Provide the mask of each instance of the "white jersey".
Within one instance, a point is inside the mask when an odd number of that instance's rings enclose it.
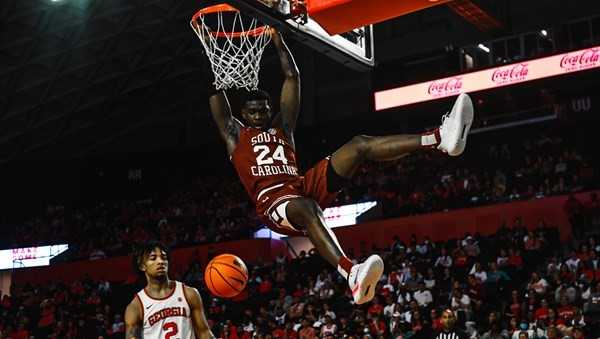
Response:
[[[184,286],[180,281],[175,281],[175,287],[171,294],[162,299],[156,299],[149,296],[147,292],[143,289],[137,293],[136,297],[140,299],[143,313],[143,338],[148,339],[194,339],[195,337],[191,317],[190,307],[184,294]]]

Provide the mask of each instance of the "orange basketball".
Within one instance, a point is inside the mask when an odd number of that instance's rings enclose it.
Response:
[[[230,254],[222,254],[212,259],[206,267],[204,277],[206,285],[212,294],[218,297],[227,298],[231,298],[236,296],[244,290],[248,280],[248,272],[245,263],[237,256]]]

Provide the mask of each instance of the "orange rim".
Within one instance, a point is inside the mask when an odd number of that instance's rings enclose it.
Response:
[[[199,17],[206,15],[227,12],[239,12],[239,10],[232,6],[228,4],[223,3],[206,7],[201,9],[194,14],[191,20],[197,24],[195,25],[199,25],[197,21]],[[227,37],[234,38],[238,38],[242,36],[258,36],[264,33],[267,27],[263,25],[264,26],[257,27],[251,30],[236,32],[210,32],[210,34],[216,37],[223,38]]]

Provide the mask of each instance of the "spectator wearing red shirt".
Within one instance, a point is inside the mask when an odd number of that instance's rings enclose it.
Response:
[[[379,299],[380,298],[375,297],[372,302],[369,308],[368,309],[368,314],[372,316],[378,316],[382,314],[383,312],[383,306],[380,304]]]
[[[291,322],[287,322],[286,321],[285,326],[282,332],[280,332],[282,336],[279,338],[286,339],[297,339],[298,337],[298,333],[293,329],[293,325]]]
[[[468,258],[464,252],[461,248],[457,248],[459,249],[455,250],[453,263],[454,261],[454,270],[457,275],[462,276],[466,273],[466,267],[468,262]]]
[[[271,292],[272,290],[273,285],[268,276],[268,275],[264,274],[262,280],[258,287],[258,292],[263,295],[265,295]]]
[[[464,268],[467,264],[468,258],[464,252],[462,248],[459,248],[454,251],[454,266]]]
[[[521,301],[519,297],[519,293],[517,290],[513,290],[511,294],[511,302],[509,306],[509,312],[507,315],[510,317],[515,317],[518,321],[521,317]]]
[[[560,300],[560,306],[557,311],[558,313],[558,317],[563,320],[567,322],[574,318],[575,312],[575,308],[570,304],[569,303],[567,296],[563,295]]]
[[[284,329],[280,327],[278,327],[273,330],[271,334],[272,334],[273,338],[284,338],[286,333]]]
[[[97,292],[95,291],[93,291],[91,295],[87,298],[86,303],[86,304],[91,305],[100,305],[101,303],[101,299]]]
[[[385,336],[387,330],[386,328],[386,324],[383,320],[378,317],[380,316],[374,316],[369,322],[369,328],[372,335],[376,337],[383,336]]]
[[[582,261],[587,261],[589,258],[589,250],[587,244],[581,244],[579,250],[579,252],[577,252],[577,258]]]
[[[560,271],[559,276],[561,281],[565,283],[570,283],[575,281],[575,275],[569,268],[566,264],[563,264],[560,269]]]
[[[431,324],[431,328],[435,331],[437,331],[441,329],[442,327],[441,321],[439,316],[438,313],[437,309],[433,308],[430,312]]]
[[[302,319],[302,327],[299,332],[298,338],[301,339],[317,339],[316,331],[306,319]]]
[[[60,305],[64,304],[67,298],[67,292],[61,288],[54,293],[54,297],[53,297],[55,306],[56,305]]]
[[[554,308],[549,308],[548,312],[548,316],[546,320],[546,324],[549,326],[554,326],[565,325],[566,322],[562,319],[557,318],[557,314]]]
[[[25,327],[23,323],[20,323],[15,331],[9,332],[8,337],[8,338],[13,339],[29,339],[30,335],[28,330]]]
[[[226,324],[223,325],[221,333],[219,337],[223,339],[239,339],[237,328],[236,326],[232,324],[230,320],[226,320]]]
[[[415,311],[412,316],[411,319],[411,328],[413,332],[417,333],[423,330],[423,319],[422,319],[420,311]]]
[[[38,322],[39,336],[43,337],[47,337],[51,332],[51,327],[55,322],[55,316],[54,318],[55,308],[53,302],[54,301],[50,299],[46,299],[40,304],[41,312],[40,318]]]
[[[83,295],[85,291],[81,282],[79,281],[75,281],[71,286],[71,293],[74,295],[79,296]]]
[[[509,255],[508,264],[513,267],[519,269],[523,268],[523,259],[520,254],[520,251],[509,248]]]
[[[295,289],[292,293],[292,295],[295,299],[297,297],[299,298],[303,297],[305,293],[304,289],[300,283],[296,284],[296,288]]]
[[[586,279],[588,283],[593,281],[595,277],[595,272],[593,267],[589,260],[581,263],[583,267],[581,273],[580,278],[584,278]]]
[[[542,299],[540,308],[538,308],[535,312],[534,318],[537,322],[537,320],[541,320],[545,321],[548,317],[549,309],[548,304],[546,299]]]

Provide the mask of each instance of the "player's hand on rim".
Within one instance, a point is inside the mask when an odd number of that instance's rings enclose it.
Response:
[[[269,26],[267,29],[272,39],[281,39],[281,35],[280,33],[275,27]]]

